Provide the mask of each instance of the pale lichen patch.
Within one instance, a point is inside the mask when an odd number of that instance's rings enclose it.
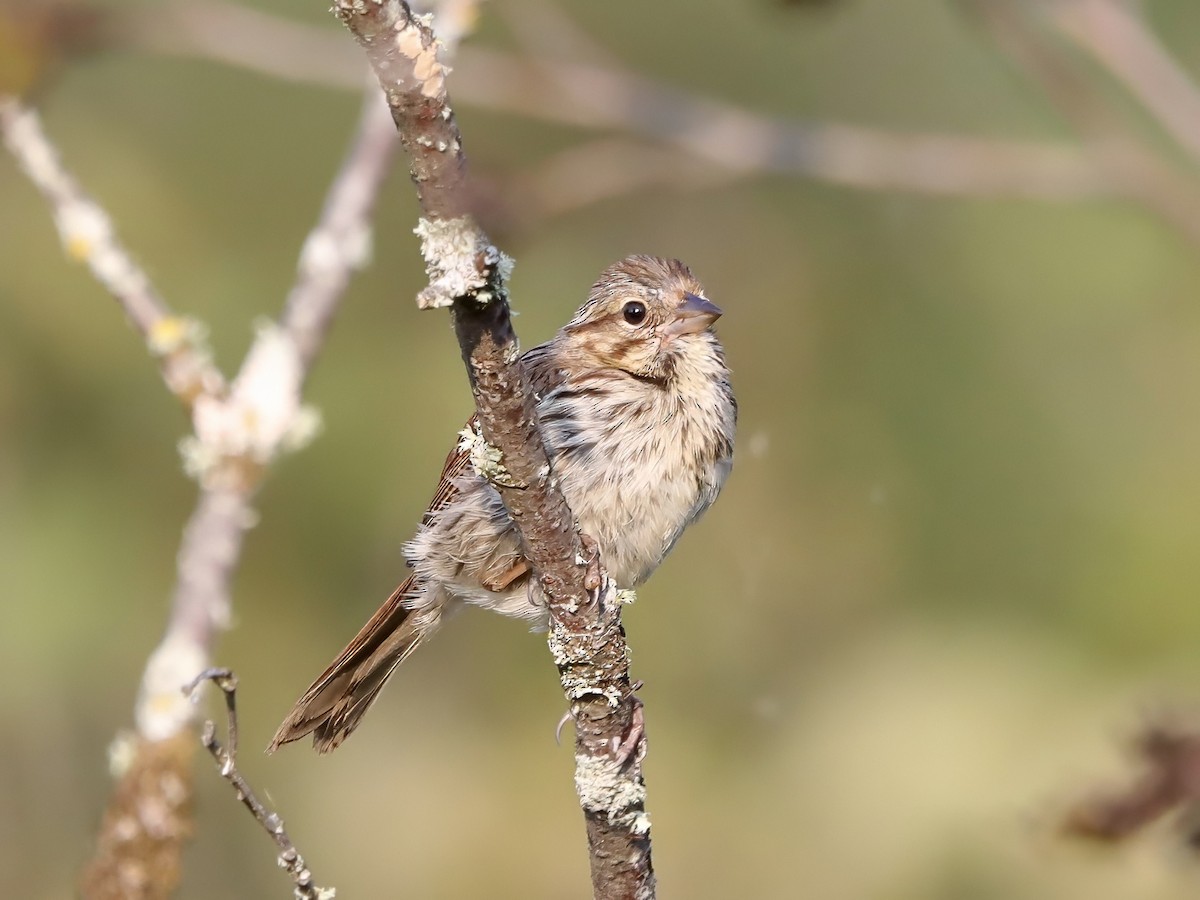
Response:
[[[338,275],[346,268],[361,270],[370,262],[373,243],[373,234],[370,224],[359,222],[340,232],[332,228],[315,229],[305,241],[300,255],[299,272],[310,278],[326,279]]]
[[[212,357],[208,342],[208,329],[202,322],[187,316],[165,316],[158,319],[151,325],[147,337],[148,348],[155,356],[164,356],[175,352],[186,347],[201,355],[206,361]]]
[[[421,308],[450,307],[457,298],[472,296],[482,305],[495,298],[489,286],[489,274],[496,269],[495,287],[502,291],[504,283],[501,266],[504,255],[484,239],[474,221],[468,215],[449,219],[420,219],[413,232],[421,239],[421,252],[426,264],[426,273],[430,281],[429,285],[418,294],[417,301]]]
[[[646,834],[650,829],[649,815],[645,810],[646,790],[643,782],[628,771],[621,761],[604,756],[576,755],[575,785],[582,805],[585,810],[603,815],[610,824],[627,829],[636,834]]]
[[[475,423],[459,431],[459,439],[458,450],[468,453],[471,465],[475,472],[494,484],[507,487],[520,487],[503,464],[503,454],[501,450],[488,442],[482,435],[479,425]]]
[[[110,776],[116,781],[125,775],[136,757],[138,738],[131,730],[120,730],[107,748],[107,757]]]
[[[139,734],[149,741],[164,740],[175,735],[192,720],[192,701],[181,690],[209,665],[204,649],[185,637],[168,637],[152,654],[145,670],[135,714]]]
[[[267,465],[281,452],[298,450],[309,443],[320,431],[321,421],[318,411],[300,402],[303,370],[294,340],[275,324],[259,322],[257,338],[227,398],[203,393],[193,404],[194,435],[181,441],[180,448],[186,473],[211,487],[228,460],[241,460],[258,467]]]

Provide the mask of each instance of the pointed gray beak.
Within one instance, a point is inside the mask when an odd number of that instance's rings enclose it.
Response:
[[[723,313],[721,309],[706,299],[690,293],[684,293],[682,302],[676,307],[669,322],[661,328],[660,332],[672,338],[686,334],[693,334],[702,332],[711,326]]]

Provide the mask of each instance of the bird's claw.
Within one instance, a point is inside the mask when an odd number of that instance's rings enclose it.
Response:
[[[599,546],[595,539],[585,533],[581,533],[580,538],[586,567],[584,581],[584,587],[588,594],[589,600],[593,605],[598,604],[604,591],[607,579],[601,568]]]
[[[561,746],[561,736],[564,726],[570,721],[574,721],[575,716],[573,708],[568,708],[557,723],[554,734],[556,745]]]
[[[637,697],[636,692],[643,684],[640,680],[632,683],[630,698],[633,705],[629,730],[624,739],[612,738],[612,753],[614,761],[622,767],[628,764],[631,758],[639,765],[644,759],[649,748],[645,730],[644,703]]]

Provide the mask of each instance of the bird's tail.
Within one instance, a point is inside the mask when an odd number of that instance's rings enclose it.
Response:
[[[410,610],[403,601],[415,591],[415,579],[411,575],[394,592],[327,669],[317,678],[296,703],[277,731],[267,750],[272,753],[282,745],[313,733],[313,745],[319,753],[335,750],[357,726],[396,667],[426,638],[438,627],[441,609],[436,606],[418,611]]]

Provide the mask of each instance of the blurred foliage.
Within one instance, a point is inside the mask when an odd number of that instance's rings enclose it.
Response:
[[[525,345],[549,338],[606,263],[634,250],[688,259],[727,314],[721,324],[742,408],[737,467],[721,501],[683,542],[626,616],[652,740],[647,766],[657,865],[665,897],[926,900],[1181,898],[1194,895],[1195,865],[1166,830],[1106,853],[1057,840],[1054,819],[1077,792],[1121,769],[1118,747],[1146,710],[1200,700],[1200,466],[1200,272],[1195,247],[1132,207],[865,194],[775,177],[690,193],[642,190],[502,237],[518,263],[514,288]],[[218,655],[242,677],[243,770],[275,801],[320,879],[347,897],[584,897],[587,864],[568,751],[552,741],[563,702],[542,639],[507,621],[469,611],[406,665],[360,733],[330,759],[295,746],[270,759],[255,756],[291,702],[390,590],[402,570],[399,545],[411,532],[470,401],[446,317],[415,310],[422,275],[407,179],[397,174],[381,206],[374,267],[353,284],[309,389],[328,426],[316,444],[280,465],[266,486],[236,586],[237,620]],[[195,500],[173,448],[188,426],[112,301],[59,251],[46,209],[7,158],[0,160],[0,591],[0,865],[10,897],[67,896],[108,792],[105,747],[128,720],[138,675],[163,623],[179,531]],[[208,322],[220,363],[230,371],[249,344],[254,318],[278,311],[300,247],[358,110],[357,96],[276,82],[214,65],[111,52],[67,65],[40,101],[50,132],[174,307]],[[767,113],[986,135],[1062,136],[1050,108],[944,0],[853,0],[810,14],[772,4],[654,3],[624,10],[572,0],[564,7],[630,68]],[[215,776],[199,778],[200,816],[181,898],[284,896],[272,849]],[[465,107],[459,113],[474,167],[494,178],[580,138],[578,133]],[[1200,8],[1191,0],[1157,0],[1148,9],[1185,66],[1200,67]],[[487,6],[479,41],[503,39]]]

